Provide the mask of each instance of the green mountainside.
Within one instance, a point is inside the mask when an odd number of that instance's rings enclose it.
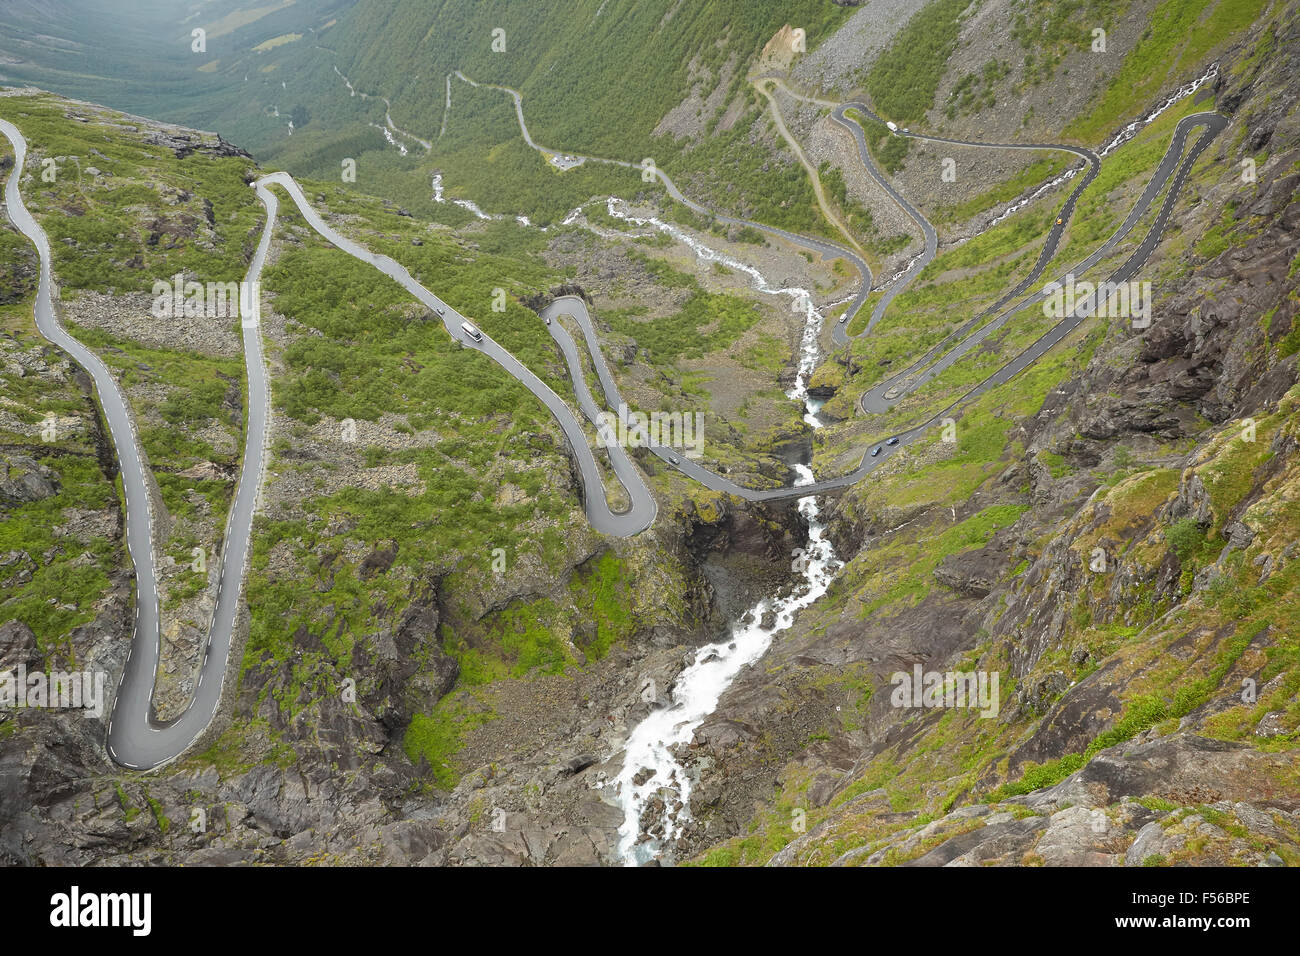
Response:
[[[736,679],[679,757],[694,777],[684,830],[663,861],[702,864],[1300,865],[1300,581],[1300,385],[1300,5],[1272,0],[928,0],[891,25],[874,3],[646,0],[143,3],[118,18],[83,0],[52,0],[1,14],[0,82],[51,89],[4,91],[0,111],[30,143],[21,192],[51,240],[62,323],[109,364],[128,398],[153,485],[164,638],[157,706],[164,717],[184,708],[202,652],[217,580],[189,557],[219,554],[242,458],[247,392],[238,318],[156,319],[149,311],[156,280],[239,281],[250,263],[266,214],[250,183],[286,168],[331,227],[407,269],[577,407],[575,383],[536,307],[575,287],[589,301],[606,361],[631,407],[704,415],[704,465],[752,488],[790,485],[800,461],[825,478],[852,471],[870,447],[932,418],[1054,325],[1037,304],[1014,313],[970,354],[880,414],[863,411],[862,398],[1027,277],[1076,179],[1036,193],[1076,161],[1041,149],[1013,155],[902,139],[865,121],[869,151],[939,230],[939,252],[869,333],[837,348],[828,333],[860,280],[847,261],[689,212],[633,170],[590,162],[562,171],[522,141],[510,94],[455,77],[518,89],[531,135],[545,148],[660,164],[689,195],[722,212],[860,247],[881,280],[922,248],[916,226],[864,176],[854,142],[815,98],[863,100],[885,118],[956,139],[1078,143],[1094,149],[1217,62],[1219,73],[1109,153],[1075,208],[1043,281],[1088,255],[1124,221],[1186,116],[1211,109],[1229,120],[1180,185],[1159,245],[1138,275],[1156,290],[1151,328],[1093,315],[1026,371],[954,412],[950,436],[933,430],[854,486],[818,498],[841,568],[831,588]],[[108,761],[103,722],[41,709],[0,712],[0,862],[28,864],[615,864],[623,811],[612,790],[629,732],[658,708],[691,656],[762,598],[791,588],[810,528],[792,500],[758,505],[706,488],[642,450],[632,454],[659,507],[651,529],[626,539],[593,531],[565,433],[539,400],[383,274],[323,241],[276,186],[282,204],[261,291],[272,400],[269,458],[227,691],[214,725],[179,761],[145,777]],[[87,377],[35,330],[36,252],[0,216],[0,667],[123,669],[135,595],[113,448]],[[999,673],[1000,712],[896,707],[890,677],[913,669]],[[826,426],[813,432],[791,397],[805,318],[787,299],[758,293],[737,261],[810,294],[827,318],[813,380]],[[685,242],[609,214],[611,194],[736,260],[702,260]],[[1165,194],[1087,279],[1108,276],[1155,225]],[[808,51],[782,58],[786,26],[805,29]],[[610,507],[627,503],[601,454]],[[1109,32],[1106,56],[1091,52],[1093,23]],[[202,809],[211,825],[197,834],[178,824]],[[949,184],[938,173],[950,152],[961,174]],[[208,30],[202,56],[189,48],[193,28]],[[875,296],[846,328],[864,330]]]

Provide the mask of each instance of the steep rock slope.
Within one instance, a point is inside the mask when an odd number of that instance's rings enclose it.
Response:
[[[1213,96],[1233,122],[1198,165],[1163,244],[1143,274],[1158,291],[1153,325],[1139,333],[1117,318],[1082,329],[1051,359],[963,411],[956,427],[958,453],[979,444],[979,467],[924,481],[924,469],[954,455],[939,441],[840,498],[835,527],[841,548],[855,556],[822,607],[808,611],[761,665],[736,682],[697,739],[696,829],[686,841],[708,862],[803,864],[1279,864],[1300,862],[1296,616],[1297,426],[1296,345],[1300,124],[1295,107],[1296,10],[1280,7],[1238,39]],[[905,706],[893,676],[923,672],[981,672],[1001,678],[996,717],[969,708]],[[1006,423],[989,437],[990,413]],[[1256,176],[1243,176],[1243,160],[1253,160]]]

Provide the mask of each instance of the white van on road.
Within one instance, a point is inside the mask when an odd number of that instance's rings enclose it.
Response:
[[[480,330],[475,326],[468,322],[463,322],[461,327],[463,332],[473,340],[477,342],[483,342],[483,336]]]

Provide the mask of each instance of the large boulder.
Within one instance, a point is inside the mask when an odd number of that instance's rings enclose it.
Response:
[[[40,656],[35,635],[25,623],[17,620],[12,620],[0,625],[0,672],[16,669],[20,663],[30,668],[36,664]]]
[[[15,455],[7,460],[0,460],[0,507],[15,507],[49,498],[61,492],[61,483],[58,473],[27,456]]]

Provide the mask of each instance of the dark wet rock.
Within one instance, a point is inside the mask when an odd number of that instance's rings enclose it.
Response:
[[[12,620],[0,625],[0,672],[13,671],[21,664],[30,669],[39,663],[40,656],[35,635],[25,623],[17,620]]]
[[[1069,681],[1062,672],[1057,671],[1033,678],[1018,692],[1017,703],[1021,708],[1032,714],[1040,714],[1045,712],[1050,704],[1069,687]]]
[[[387,548],[374,550],[363,560],[358,570],[360,577],[365,580],[384,574],[390,569],[397,555],[397,549],[395,543]]]
[[[569,759],[565,764],[566,771],[570,774],[577,774],[598,762],[598,758],[592,754],[581,754]]]
[[[62,486],[58,473],[32,458],[22,455],[13,455],[5,459],[0,459],[0,506],[12,507],[43,500],[58,494]]]

